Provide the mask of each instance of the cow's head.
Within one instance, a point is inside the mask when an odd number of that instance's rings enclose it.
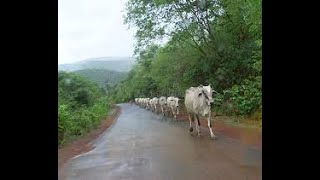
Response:
[[[174,107],[178,108],[179,106],[179,100],[181,100],[177,97],[172,97],[174,98],[171,98],[172,103],[173,101]]]
[[[177,116],[179,113],[179,100],[181,100],[177,97],[175,97],[172,99],[174,102],[174,106],[176,109]]]
[[[198,95],[200,98],[200,96],[204,96],[207,103],[207,105],[211,106],[209,105],[213,104],[214,100],[213,102],[213,94],[214,94],[218,93],[212,88],[211,87],[210,83],[208,86],[206,86],[200,85],[199,87],[200,91]]]
[[[166,105],[167,103],[167,101],[165,97],[161,97],[159,98],[159,102],[161,102],[161,103]]]

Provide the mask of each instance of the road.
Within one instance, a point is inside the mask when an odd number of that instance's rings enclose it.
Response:
[[[221,180],[245,180],[262,179],[262,150],[243,144],[236,140],[229,138],[218,132],[214,132],[219,138],[214,141],[209,138],[209,131],[203,127],[201,137],[193,136],[189,134],[188,122],[175,121],[170,118],[163,117],[135,105],[125,104],[120,104],[121,110],[122,111],[115,123],[93,143],[94,149],[87,153],[75,157],[63,166],[63,177],[59,179],[72,180],[108,180],[121,179],[144,180],[174,180],[178,179],[189,180],[200,180],[204,179]]]

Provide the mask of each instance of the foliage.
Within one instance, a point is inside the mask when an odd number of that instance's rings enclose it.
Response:
[[[250,114],[262,106],[261,95],[262,97],[261,88],[261,84],[259,80],[255,81],[251,81],[247,80],[241,85],[236,85],[231,88],[232,89],[226,90],[224,92],[225,98],[231,100],[231,102],[235,105],[236,109],[236,113],[239,115],[243,115]]]
[[[106,97],[102,93],[97,85],[82,77],[74,73],[59,72],[58,77],[58,140],[59,146],[70,139],[87,133],[90,129],[95,128],[99,123],[102,118],[105,117],[109,107],[108,106]]]
[[[201,84],[211,84],[219,94],[215,97],[216,109],[221,110],[225,113],[243,115],[249,115],[261,106],[262,95],[261,91],[262,67],[262,51],[261,0],[220,0],[210,1],[202,0],[198,1],[188,0],[158,0],[154,1],[142,0],[129,0],[127,4],[127,12],[125,18],[125,24],[137,27],[136,36],[136,47],[137,63],[130,72],[128,78],[114,88],[113,99],[117,102],[126,101],[135,97],[150,97],[163,95],[168,96],[172,95],[183,97],[187,88]],[[163,38],[169,39],[166,43],[157,43]]]
[[[82,69],[84,70],[80,70],[73,72],[80,75],[97,84],[98,84],[98,86],[107,90],[109,89],[121,81],[126,75],[126,73],[115,71],[103,69]]]

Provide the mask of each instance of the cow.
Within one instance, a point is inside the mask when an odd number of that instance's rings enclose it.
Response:
[[[145,102],[144,104],[145,101],[145,98],[140,98],[139,103],[140,107],[144,107]]]
[[[137,100],[137,104],[141,107],[142,103],[142,98],[138,98]]]
[[[137,106],[138,102],[138,98],[135,98],[135,103]]]
[[[167,98],[163,96],[162,95],[159,99],[159,104],[161,108],[162,114],[165,115],[164,110],[166,108],[167,104]]]
[[[145,107],[148,111],[150,108],[150,98],[145,98]]]
[[[153,104],[152,106],[153,102],[153,99],[151,98],[149,98],[148,103],[149,109],[152,110]]]
[[[176,97],[172,96],[171,96],[167,98],[167,103],[168,111],[171,111],[174,117],[175,120],[178,114],[179,116],[179,101],[180,99]]]
[[[157,106],[159,102],[159,99],[157,97],[153,97],[151,102],[152,110],[153,111],[157,113]]]
[[[200,136],[200,124],[199,115],[204,116],[208,115],[208,120],[207,118],[208,126],[208,127],[210,131],[210,135],[212,139],[216,139],[216,137],[213,132],[212,130],[211,119],[211,107],[213,103],[213,94],[217,93],[213,88],[212,89],[210,84],[206,86],[201,85],[197,87],[190,87],[190,88],[186,90],[185,97],[185,106],[188,113],[190,125],[190,126],[189,130],[191,134],[193,130],[192,124],[192,120],[195,124],[197,132],[197,135]],[[197,122],[195,122],[196,118]]]

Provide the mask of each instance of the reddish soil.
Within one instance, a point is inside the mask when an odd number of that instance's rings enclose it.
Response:
[[[235,125],[236,123],[234,124],[226,123],[229,118],[230,121],[230,117],[224,116],[215,116],[213,112],[212,116],[213,116],[211,121],[213,129],[214,132],[218,132],[226,136],[240,141],[240,142],[244,144],[253,146],[257,148],[262,148],[262,137],[261,122],[247,118],[242,118],[240,124],[244,126],[245,127],[240,127]],[[185,108],[183,104],[181,103],[179,107],[179,115],[177,116],[177,120],[180,121],[185,121],[189,122],[189,119]],[[200,117],[200,126],[205,127],[203,128],[208,128],[208,124],[206,118]],[[173,115],[167,111],[166,112],[166,116],[169,116],[168,115],[173,118]],[[160,115],[162,113],[161,112],[160,108],[156,108]]]
[[[262,133],[261,129],[254,128],[240,127],[235,126],[224,123],[222,119],[225,117],[215,116],[213,117],[214,121],[212,121],[213,131],[221,133],[231,138],[236,139],[243,143],[244,144],[251,145],[258,148],[262,149]],[[188,116],[184,109],[182,109],[177,117],[177,120],[183,121],[187,121],[189,122]],[[200,118],[200,126],[205,127],[203,128],[208,128],[207,121],[205,118]],[[251,122],[246,122],[247,124]]]
[[[89,143],[100,136],[106,129],[112,125],[114,121],[120,113],[120,109],[117,105],[114,109],[114,111],[109,111],[112,112],[106,119],[102,121],[99,127],[91,132],[85,136],[80,138],[79,139],[69,143],[65,144],[62,148],[58,149],[58,172],[64,164],[65,163],[71,158],[75,156],[89,151],[92,150],[92,146]]]

